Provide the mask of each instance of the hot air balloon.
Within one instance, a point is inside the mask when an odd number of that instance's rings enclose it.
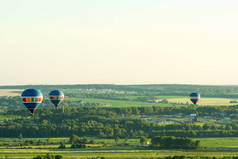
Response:
[[[193,104],[197,105],[195,104],[199,101],[200,97],[200,94],[198,93],[191,93],[190,95],[190,99],[193,103]]]
[[[53,103],[56,109],[57,109],[57,106],[63,101],[64,97],[64,93],[62,91],[56,90],[54,90],[49,93],[49,94],[51,102]]]
[[[42,94],[39,90],[35,89],[27,89],[23,91],[22,95],[21,95],[24,102],[24,104],[29,111],[30,111],[33,117],[34,113],[34,112],[37,106],[42,103],[43,99],[43,95]]]

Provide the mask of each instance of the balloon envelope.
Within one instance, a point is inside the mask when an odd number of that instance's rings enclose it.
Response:
[[[191,93],[190,96],[190,100],[194,103],[192,104],[196,104],[199,100],[200,98],[200,94],[198,93]]]
[[[56,90],[54,90],[49,93],[49,94],[51,102],[55,105],[56,109],[58,105],[63,101],[64,97],[64,93],[62,91]]]
[[[24,104],[29,111],[30,111],[33,115],[34,111],[38,105],[42,103],[43,99],[43,95],[42,94],[39,90],[35,89],[27,89],[23,91],[22,96],[21,94]]]

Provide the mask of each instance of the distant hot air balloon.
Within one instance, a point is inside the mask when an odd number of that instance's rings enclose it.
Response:
[[[21,95],[24,102],[24,104],[29,111],[30,111],[33,116],[34,114],[34,112],[37,106],[42,103],[43,99],[43,95],[42,94],[39,90],[35,89],[27,89],[23,91],[22,95]]]
[[[64,93],[62,91],[56,90],[54,90],[49,93],[49,94],[51,102],[53,103],[56,109],[57,109],[57,106],[63,101],[64,97]]]
[[[200,94],[198,93],[191,93],[190,95],[190,99],[193,103],[193,104],[197,105],[195,104],[199,101],[200,97]]]

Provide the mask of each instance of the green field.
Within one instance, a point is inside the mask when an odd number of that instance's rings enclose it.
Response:
[[[104,99],[87,98],[81,98],[79,99],[83,101],[83,102],[96,103],[104,104],[104,106],[121,107],[133,107],[131,106],[135,107],[150,106],[166,106],[166,107],[170,106],[174,106],[174,104],[170,104],[154,103],[145,102],[131,101],[114,100]],[[67,99],[70,100],[80,100],[78,99],[70,98],[72,99]]]
[[[0,115],[0,120],[12,120],[22,118],[21,116],[13,115]]]
[[[238,150],[238,138],[232,138],[229,137],[225,138],[198,138],[196,139],[201,141],[201,146],[213,148],[237,148]]]
[[[93,103],[99,103],[103,105],[103,106],[122,107],[134,107],[141,106],[139,107],[148,106],[164,106],[162,107],[178,106],[186,104],[192,104],[189,98],[190,97],[170,96],[172,97],[167,96],[163,96],[159,97],[157,101],[159,101],[163,99],[167,99],[169,103],[168,104],[160,103],[145,102],[135,101],[131,100],[136,98],[135,97],[135,96],[132,97],[127,99],[129,99],[128,101],[118,100],[101,99],[89,98],[72,98],[66,99],[64,100],[69,100],[76,101],[80,99],[81,100],[84,102]],[[201,98],[197,105],[202,106],[226,106],[237,105],[237,103],[231,103],[229,102],[233,99],[223,98]]]
[[[62,155],[64,158],[81,159],[96,157],[115,158],[128,158],[133,159],[135,158],[140,159],[161,157],[172,156],[197,156],[212,157],[217,156],[215,157],[233,156],[237,156],[238,152],[225,151],[221,152],[215,151],[195,151],[173,150],[98,150],[94,149],[80,150],[74,150],[70,149],[64,150],[58,150],[36,149],[1,149],[0,156],[0,158],[32,158],[38,155],[43,155],[47,153],[55,154],[58,155]]]
[[[195,138],[201,141],[201,146],[207,149],[193,150],[151,150],[145,147],[139,145],[139,139],[128,139],[129,146],[116,146],[114,139],[93,139],[97,144],[88,144],[89,147],[85,149],[74,149],[70,148],[70,144],[66,144],[67,149],[58,149],[59,141],[68,141],[68,138],[40,138],[41,141],[49,140],[49,145],[41,145],[21,146],[0,146],[0,158],[32,158],[38,155],[43,155],[48,153],[52,154],[61,155],[65,158],[74,158],[72,159],[81,158],[101,157],[112,158],[146,158],[152,158],[170,156],[177,156],[181,155],[188,156],[208,156],[212,157],[214,156],[218,157],[229,156],[238,156],[238,138]],[[14,138],[0,138],[0,144],[13,144],[20,139]],[[36,138],[24,138],[24,140],[31,140],[36,141],[40,139]],[[122,138],[119,143],[125,143]],[[98,144],[102,142],[105,144]],[[218,150],[222,148],[222,150]]]

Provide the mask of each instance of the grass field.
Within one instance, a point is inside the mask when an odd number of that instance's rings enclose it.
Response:
[[[48,153],[54,154],[61,155],[65,158],[73,158],[73,159],[98,157],[115,158],[145,158],[152,158],[170,156],[202,156],[207,156],[211,157],[216,156],[216,157],[231,156],[238,156],[238,152],[232,151],[206,151],[208,150],[200,151],[172,150],[121,150],[118,148],[117,150],[113,149],[114,150],[107,150],[97,149],[93,148],[95,149],[86,149],[82,150],[78,149],[66,149],[62,150],[58,149],[1,149],[0,156],[0,158],[33,158],[34,156],[41,155]]]
[[[163,106],[165,107],[176,106],[174,105],[179,106],[180,104],[184,104],[189,103],[187,104],[192,104],[189,98],[189,97],[170,96],[172,97],[165,96],[162,96],[158,98],[161,99],[166,99],[170,102],[167,104],[162,103],[158,103],[144,102],[134,101],[130,99],[128,101],[118,100],[101,99],[89,98],[79,98],[84,102],[95,103],[99,103],[105,106],[120,107],[142,106]],[[231,103],[229,102],[233,99],[223,98],[201,98],[198,103],[197,105],[204,106],[226,106],[237,105],[237,103]],[[64,99],[66,100],[70,100],[74,101],[80,100],[76,98],[75,98]]]
[[[210,106],[215,105],[215,106],[222,105],[226,106],[233,105],[237,105],[237,103],[231,103],[229,102],[233,99],[223,98],[201,98],[197,104],[198,105],[206,105]],[[184,98],[186,97],[181,97],[179,98],[172,98],[168,99],[169,102],[174,103],[191,103],[190,99],[188,98],[190,97]]]
[[[35,146],[37,145],[19,147],[21,146],[0,146],[0,158],[32,158],[38,155],[44,155],[48,153],[53,154],[61,155],[65,158],[69,158],[76,159],[97,157],[114,158],[135,158],[139,159],[146,158],[152,158],[170,156],[183,156],[207,156],[211,157],[216,156],[216,157],[231,156],[238,156],[238,138],[197,138],[194,140],[200,140],[203,147],[207,147],[207,149],[195,150],[151,150],[145,147],[139,146],[139,139],[128,139],[128,143],[132,146],[116,146],[114,139],[94,139],[95,142],[102,142],[108,145],[102,148],[103,144],[89,144],[90,147],[85,149],[71,149],[69,144],[66,144],[67,149],[58,149],[59,143],[55,143],[53,142],[68,141],[68,138],[40,138],[41,141],[49,139],[50,145],[43,145]],[[0,144],[7,143],[13,143],[20,139],[14,138],[0,138]],[[36,141],[40,139],[38,138],[24,138],[24,140],[31,140]],[[124,141],[122,138],[118,143],[123,143]]]
[[[238,150],[238,138],[233,138],[228,137],[224,138],[197,138],[197,140],[200,140],[201,144],[201,146],[207,147],[210,148],[208,147],[217,148],[237,148]]]
[[[10,120],[22,118],[21,116],[13,115],[0,115],[0,120]]]
[[[20,95],[23,90],[19,89],[0,89],[0,96],[20,96]]]
[[[238,149],[238,138],[233,138],[227,137],[225,138],[196,138],[193,140],[200,140],[201,144],[202,147],[211,148],[234,148]],[[70,139],[68,138],[40,138],[41,141],[45,141],[48,139],[49,139],[50,145],[41,145],[27,146],[23,146],[27,148],[40,149],[54,149],[58,148],[59,144],[59,142],[66,142]],[[116,144],[114,139],[94,139],[94,141],[98,144],[88,144],[89,147],[102,147],[104,143],[105,144]],[[0,139],[0,143],[4,143],[13,144],[19,139],[15,138],[11,139]],[[126,143],[130,144],[131,145],[136,145],[138,146],[140,142],[139,139],[128,139]],[[31,140],[36,141],[40,139],[36,138],[25,138],[25,140]],[[126,142],[125,141],[124,139],[120,139],[118,142],[118,144],[122,144]],[[8,148],[14,148],[16,149],[20,147],[18,146],[11,146]],[[6,146],[0,146],[0,149],[2,149],[6,148]],[[70,146],[70,144],[66,144],[66,147],[69,148]],[[120,147],[121,150],[124,147]],[[111,149],[111,147],[108,148]],[[128,148],[129,147],[125,148],[128,149]]]
[[[83,102],[96,103],[105,104],[105,106],[120,107],[129,107],[133,106],[137,107],[142,106],[167,106],[165,107],[170,106],[174,106],[174,104],[169,104],[153,103],[146,102],[130,101],[115,100],[103,99],[87,98],[81,98],[79,99],[83,101]],[[72,99],[67,99],[70,100],[80,100],[78,99],[70,98]]]

